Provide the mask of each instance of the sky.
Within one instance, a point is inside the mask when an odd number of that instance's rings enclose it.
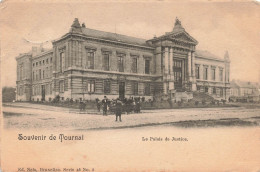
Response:
[[[229,52],[231,63],[231,71],[230,78],[239,80],[256,82],[260,81],[260,51],[259,47],[260,43],[260,4],[255,2],[223,2],[201,1],[151,1],[147,2],[127,1],[108,2],[96,1],[75,1],[72,3],[65,3],[69,1],[57,1],[5,1],[0,4],[0,27],[1,61],[1,82],[2,86],[15,86],[16,82],[16,62],[15,57],[22,53],[30,51],[32,46],[38,46],[42,41],[45,48],[51,48],[51,41],[60,37],[68,32],[72,23],[74,18],[78,18],[80,23],[84,22],[88,28],[132,36],[147,39],[162,35],[172,30],[176,16],[180,19],[186,31],[199,42],[196,49],[202,50],[206,50],[222,58],[227,50]]]

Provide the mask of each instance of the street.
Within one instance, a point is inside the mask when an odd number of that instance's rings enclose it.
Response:
[[[196,124],[204,126],[212,126],[220,124],[229,126],[234,124],[240,126],[247,125],[260,126],[260,108],[250,109],[241,107],[217,108],[173,109],[147,110],[143,110],[142,113],[136,114],[122,115],[122,122],[115,122],[115,115],[104,116],[96,113],[91,114],[91,112],[85,113],[72,109],[36,104],[22,103],[16,103],[3,106],[4,118],[4,128],[34,129],[33,128],[48,130],[79,130],[102,129],[128,128],[159,125],[168,125],[172,124],[186,127],[197,126]],[[203,120],[205,124],[202,124]]]

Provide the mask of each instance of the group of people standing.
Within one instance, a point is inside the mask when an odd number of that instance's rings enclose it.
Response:
[[[115,113],[116,117],[116,121],[118,121],[118,117],[120,122],[122,121],[121,119],[121,115],[124,111],[128,114],[132,112],[139,113],[140,113],[141,109],[140,98],[136,98],[134,99],[133,97],[121,99],[118,98],[114,100],[115,99],[109,100],[105,95],[104,98],[101,102],[97,97],[96,102],[97,106],[97,110],[100,112],[102,106],[103,114],[105,116],[106,116],[108,111],[113,112]]]

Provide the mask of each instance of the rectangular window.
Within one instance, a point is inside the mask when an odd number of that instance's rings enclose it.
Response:
[[[132,64],[131,69],[133,73],[137,73],[137,59],[139,59],[135,56],[131,58],[132,60]]]
[[[147,83],[145,85],[145,95],[148,96],[150,95],[150,85],[151,84]]]
[[[89,93],[94,93],[95,91],[95,81],[93,80],[89,80],[87,84],[87,89]]]
[[[52,56],[50,59],[50,63],[52,63]]]
[[[35,63],[33,63],[33,68],[35,65]]]
[[[32,76],[32,80],[35,80],[35,73],[33,72]]]
[[[50,94],[52,94],[52,84],[50,84]]]
[[[109,54],[103,54],[103,68],[105,71],[109,71]]]
[[[222,98],[223,94],[223,88],[220,88],[220,95]]]
[[[49,75],[51,78],[52,76],[52,66],[50,66]]]
[[[110,81],[106,80],[104,82],[104,93],[110,93]]]
[[[124,72],[124,56],[125,55],[121,54],[119,55],[118,56],[118,68],[119,72]]]
[[[213,94],[216,94],[216,87],[213,87]]]
[[[220,81],[223,81],[223,69],[220,69],[219,72],[219,77]]]
[[[145,74],[150,74],[150,60],[145,60]]]
[[[48,59],[49,61],[48,57],[46,60],[46,64],[50,63],[49,62]]]
[[[44,80],[45,76],[45,71],[43,69],[43,77],[42,77]]]
[[[43,60],[43,66],[45,64],[45,60]]]
[[[205,87],[205,93],[208,93],[208,87]]]
[[[59,84],[59,92],[62,93],[64,92],[64,81],[60,81]]]
[[[212,68],[211,71],[211,77],[214,82],[216,78],[216,77],[215,73],[216,75],[216,71],[215,68]]]
[[[39,65],[41,65],[41,61],[39,61]]]
[[[94,52],[88,52],[87,55],[87,65],[88,69],[94,69]]]
[[[41,69],[39,69],[39,79],[41,79]]]
[[[138,95],[138,82],[133,82],[132,85],[132,89],[133,95]]]
[[[36,62],[36,66],[38,66],[38,62]]]
[[[196,75],[196,79],[200,79],[200,66],[196,66],[195,71]]]
[[[66,53],[62,52],[60,54],[60,71],[63,72],[64,72],[65,68],[65,54]]]
[[[203,78],[204,80],[208,80],[208,68],[206,67],[204,67],[204,71]]]

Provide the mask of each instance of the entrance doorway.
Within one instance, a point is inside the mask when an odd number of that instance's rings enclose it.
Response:
[[[41,100],[44,101],[45,101],[45,85],[41,85],[41,89],[42,93],[41,92],[42,97]]]
[[[125,82],[119,82],[119,98],[121,99],[125,98]]]
[[[176,90],[181,90],[182,88],[182,65],[183,61],[181,60],[174,59],[173,61],[173,65],[174,79],[174,85]]]

